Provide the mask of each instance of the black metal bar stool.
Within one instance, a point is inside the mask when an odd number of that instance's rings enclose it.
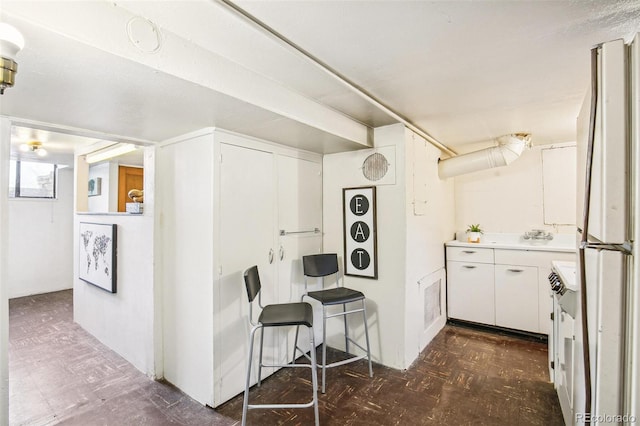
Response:
[[[337,254],[318,254],[316,255],[303,256],[303,270],[305,281],[305,294],[302,298],[307,296],[321,302],[323,309],[323,340],[322,363],[317,365],[322,369],[322,393],[325,393],[326,383],[326,369],[357,361],[361,359],[368,358],[370,377],[373,377],[365,301],[365,295],[361,292],[347,288],[340,284],[338,269]],[[349,343],[352,343],[367,354],[361,355],[355,355],[347,359],[327,364],[326,359],[326,319],[341,316],[344,320],[345,349],[349,355]],[[363,316],[366,344],[366,349],[349,337],[347,315],[353,314],[362,312]],[[322,277],[324,286],[324,277],[336,274],[336,287],[307,292],[307,277]],[[294,363],[298,349],[306,358],[310,358],[297,345],[298,333],[296,332],[293,360]],[[342,305],[344,310],[329,314],[327,308],[336,305]],[[361,307],[347,311],[346,304],[361,301]],[[315,357],[315,351],[311,350],[311,355]]]
[[[310,359],[311,364],[286,364],[266,365],[262,362],[264,327],[281,327],[296,326],[296,336],[301,325],[307,327],[309,332],[311,348],[315,348],[313,325],[313,310],[311,305],[305,302],[281,304],[273,304],[262,307],[260,294],[261,286],[257,265],[244,271],[244,279],[250,305],[249,320],[253,327],[250,332],[250,338],[248,356],[248,365],[243,404],[242,425],[246,425],[246,418],[248,409],[308,408],[314,406],[315,426],[319,426],[319,419],[317,389],[317,367],[315,354],[313,350]],[[312,375],[313,398],[309,403],[289,404],[256,404],[250,405],[248,402],[253,352],[253,345],[255,333],[260,328],[261,332],[260,351],[258,369],[258,387],[261,382],[261,367],[295,367],[310,368]],[[253,322],[252,305],[258,295],[258,305],[262,310],[256,323]]]

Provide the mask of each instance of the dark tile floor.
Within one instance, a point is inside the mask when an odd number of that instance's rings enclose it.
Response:
[[[455,326],[448,326],[434,339],[408,371],[398,371],[374,364],[374,379],[369,379],[364,361],[329,370],[327,393],[320,396],[320,417],[322,425],[563,425],[562,417],[553,386],[547,381],[546,344]],[[72,292],[65,291],[10,300],[10,425],[47,425],[56,424],[81,425],[235,425],[241,418],[242,394],[215,410],[202,406],[167,383],[152,381],[103,345],[72,321]],[[251,402],[263,401],[265,397],[296,402],[305,400],[311,392],[307,369],[284,369],[266,380],[261,387],[251,390]],[[312,409],[298,410],[256,410],[249,413],[249,425],[290,425],[313,424]],[[332,351],[331,356],[340,356],[340,352]]]

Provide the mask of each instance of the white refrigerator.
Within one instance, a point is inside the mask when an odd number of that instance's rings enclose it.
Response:
[[[640,295],[639,287],[640,268],[638,251],[639,229],[636,218],[640,217],[640,176],[640,118],[640,33],[631,41],[617,40],[605,43],[592,49],[592,84],[578,119],[578,216],[577,220],[579,249],[577,275],[580,284],[579,303],[581,307],[576,318],[573,401],[574,424],[604,423],[633,424],[640,421],[639,383]]]

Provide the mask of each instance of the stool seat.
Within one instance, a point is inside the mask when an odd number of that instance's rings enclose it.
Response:
[[[308,327],[313,327],[313,308],[309,303],[303,302],[298,303],[276,304],[265,306],[259,316],[258,321],[264,327],[295,326],[302,325]]]
[[[359,291],[343,287],[338,287],[324,290],[307,292],[307,296],[319,301],[324,305],[334,305],[348,303],[358,301],[364,299],[365,297],[363,293]]]

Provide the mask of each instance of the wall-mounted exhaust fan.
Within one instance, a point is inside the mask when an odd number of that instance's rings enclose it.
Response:
[[[370,181],[377,181],[381,179],[386,175],[389,170],[390,163],[388,162],[386,157],[382,154],[378,152],[376,152],[366,157],[363,163],[362,168],[363,175]]]

